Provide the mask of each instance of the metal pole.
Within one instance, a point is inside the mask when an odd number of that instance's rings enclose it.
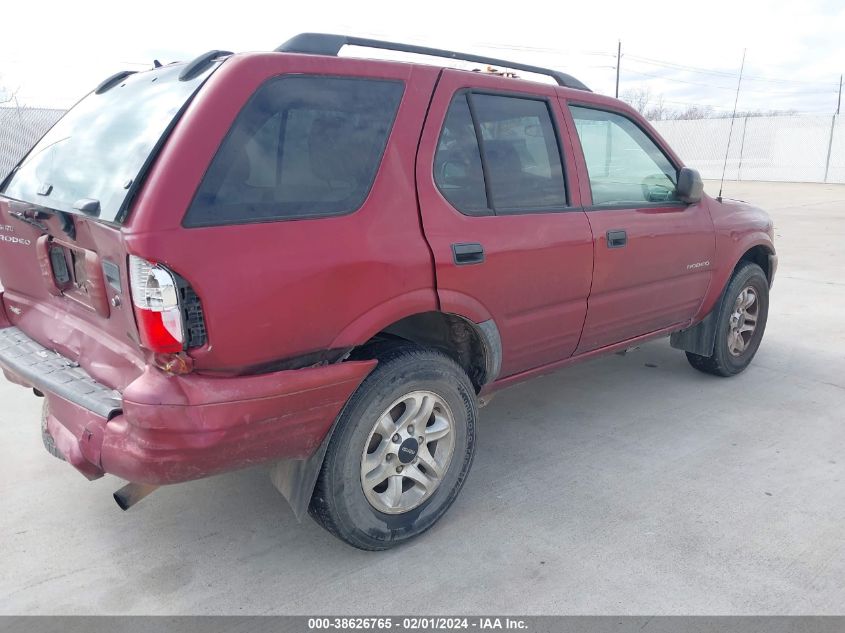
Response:
[[[836,113],[832,118],[829,141],[826,160],[824,180],[825,184],[828,180],[829,170],[832,151],[833,139],[836,121],[838,115]]]
[[[621,58],[621,40],[618,41],[617,57],[616,76],[616,81],[615,96],[618,100],[619,96],[620,68]],[[840,83],[840,94],[841,92],[841,81]]]
[[[738,168],[737,173],[737,181],[742,181],[741,173],[744,149],[748,119],[750,117],[746,116],[744,119],[743,131],[742,132],[740,151]]]
[[[840,78],[839,89],[837,106],[836,113],[838,116],[840,113],[840,109],[842,97],[843,76],[841,73]],[[618,83],[618,78],[617,81]]]

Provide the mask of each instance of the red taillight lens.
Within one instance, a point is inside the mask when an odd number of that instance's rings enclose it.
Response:
[[[183,343],[174,336],[164,322],[164,313],[141,309],[136,307],[136,311],[142,343],[146,348],[157,353],[176,353],[183,350]]]
[[[183,351],[185,339],[181,308],[179,302],[179,291],[173,275],[164,267],[130,255],[129,260],[130,281],[133,303],[137,319],[142,345],[151,351],[164,354]]]

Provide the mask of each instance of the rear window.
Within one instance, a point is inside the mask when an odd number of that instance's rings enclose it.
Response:
[[[273,79],[262,85],[240,113],[209,167],[184,221],[184,226],[204,226],[318,217],[351,213],[362,205],[373,183],[403,92],[402,82],[371,79],[292,75]]]
[[[216,65],[191,80],[179,81],[178,76],[184,66],[177,65],[131,75],[102,94],[91,93],[70,110],[36,145],[6,183],[3,194],[7,197],[61,211],[75,213],[74,206],[83,199],[94,199],[100,203],[100,219],[110,222],[121,222],[126,216],[124,207],[129,193],[159,143],[179,113]]]

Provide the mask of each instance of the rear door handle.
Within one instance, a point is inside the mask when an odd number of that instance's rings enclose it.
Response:
[[[466,265],[483,263],[485,259],[484,249],[480,243],[456,243],[451,246],[453,254],[453,260],[456,265]]]
[[[606,232],[607,248],[620,248],[626,246],[627,242],[627,234],[625,230],[611,230]]]

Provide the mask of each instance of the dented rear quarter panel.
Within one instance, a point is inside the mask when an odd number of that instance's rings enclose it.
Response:
[[[414,178],[414,162],[422,125],[439,69],[383,62],[278,53],[235,55],[224,63],[198,93],[163,148],[138,197],[124,230],[128,252],[162,263],[186,278],[203,302],[209,344],[191,352],[196,370],[238,373],[263,364],[316,351],[359,345],[384,327],[408,315],[438,309],[431,257],[420,226]],[[405,89],[375,181],[362,207],[347,215],[310,219],[190,228],[182,228],[182,220],[209,165],[231,125],[252,94],[268,79],[287,74],[345,75],[402,81]]]

